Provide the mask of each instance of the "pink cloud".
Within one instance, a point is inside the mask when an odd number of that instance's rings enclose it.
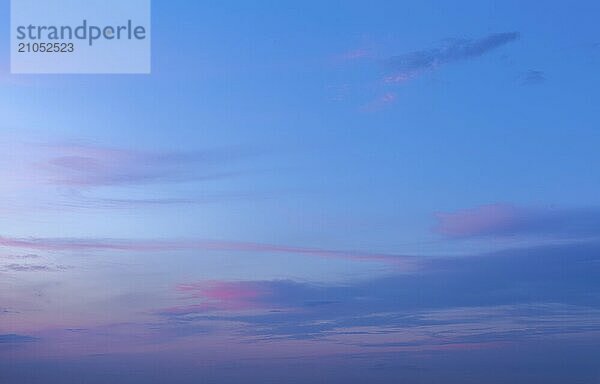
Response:
[[[211,281],[206,282],[187,284],[182,284],[177,287],[177,291],[185,293],[190,293],[192,297],[216,301],[236,301],[253,300],[265,294],[265,290],[264,288],[250,282],[236,282]]]
[[[438,225],[436,229],[441,234],[453,237],[465,237],[499,233],[508,230],[519,222],[523,216],[523,211],[513,206],[500,204],[486,205],[471,209],[463,210],[451,213],[437,213]]]
[[[264,308],[266,304],[263,300],[271,294],[267,285],[256,282],[239,282],[210,281],[205,282],[186,284],[182,284],[177,287],[178,292],[185,295],[184,299],[197,299],[202,301],[198,304],[171,307],[161,311],[162,314],[179,316],[189,314],[202,313],[218,311],[233,311],[254,310]]]
[[[562,238],[591,238],[596,237],[600,226],[600,208],[559,209],[552,207],[531,207],[525,208],[504,204],[493,204],[450,213],[438,213],[436,216],[438,220],[437,232],[450,237],[505,236],[535,236],[539,238],[555,239]]]

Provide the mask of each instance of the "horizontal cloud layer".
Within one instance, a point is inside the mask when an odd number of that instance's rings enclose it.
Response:
[[[42,160],[38,162],[37,168],[45,175],[50,183],[54,184],[78,187],[85,187],[142,184],[189,181],[219,178],[237,173],[231,170],[223,170],[223,166],[229,162],[238,158],[243,155],[241,151],[206,151],[184,152],[156,152],[110,148],[95,146],[69,145],[47,146]]]
[[[530,235],[577,238],[597,236],[600,234],[600,209],[593,208],[583,209],[542,209],[522,208],[512,205],[497,204],[481,206],[471,209],[448,213],[437,213],[438,223],[437,232],[451,237],[460,238],[488,236],[507,236]]]
[[[295,254],[325,258],[341,259],[370,262],[380,262],[409,268],[415,261],[413,257],[372,252],[350,251],[343,251],[306,247],[231,241],[195,241],[191,240],[169,241],[139,240],[93,239],[70,239],[18,238],[0,237],[0,246],[16,249],[22,249],[42,251],[127,251],[146,252],[157,252],[187,250],[246,252]]]
[[[364,345],[384,346],[371,341],[384,334],[403,336],[406,343],[433,345],[457,343],[485,343],[493,341],[512,341],[525,338],[600,331],[600,281],[596,278],[600,273],[600,243],[589,243],[519,249],[468,257],[432,259],[422,262],[426,265],[415,274],[394,274],[387,277],[339,285],[322,285],[286,280],[227,282],[204,282],[185,284],[177,287],[184,304],[156,311],[159,315],[174,322],[183,329],[208,322],[223,321],[241,324],[241,335],[263,339],[303,339],[357,336]],[[447,335],[435,340],[438,333]]]
[[[0,344],[10,344],[27,343],[37,341],[38,339],[34,337],[22,335],[14,334],[0,334]]]

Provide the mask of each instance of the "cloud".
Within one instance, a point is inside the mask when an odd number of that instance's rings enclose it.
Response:
[[[448,213],[440,213],[436,214],[438,221],[437,232],[452,238],[466,238],[492,236],[543,236],[557,238],[583,238],[594,237],[600,234],[600,209],[592,208],[566,209],[523,208],[506,204],[495,204],[480,206],[475,208]]]
[[[327,339],[375,346],[385,342],[391,346],[438,346],[520,341],[559,335],[600,333],[600,281],[596,278],[600,273],[600,243],[590,243],[515,249],[466,257],[446,257],[423,260],[424,267],[412,274],[394,274],[384,277],[341,284],[317,284],[287,280],[231,282],[200,282],[181,285],[176,288],[188,303],[180,306],[157,311],[159,315],[185,328],[218,321],[239,324],[238,333],[244,337],[269,340],[284,339]]]
[[[463,210],[451,213],[440,213],[436,214],[439,224],[436,230],[442,234],[453,237],[464,237],[506,232],[513,228],[523,215],[522,211],[512,205],[495,204],[482,206],[471,209]]]
[[[143,184],[190,181],[212,179],[233,176],[239,172],[221,169],[224,165],[244,155],[241,151],[206,151],[184,152],[153,152],[93,146],[73,145],[64,145],[60,146],[46,146],[47,152],[43,161],[38,162],[38,168],[45,176],[50,184],[77,187],[117,186]]]
[[[53,210],[64,208],[80,209],[84,208],[99,209],[144,208],[206,204],[235,201],[263,199],[273,194],[234,190],[216,190],[219,181],[236,177],[252,171],[247,168],[249,163],[238,160],[259,156],[259,151],[234,147],[215,149],[182,151],[129,149],[91,145],[32,145],[12,143],[10,138],[2,147],[6,147],[4,152],[0,152],[0,163],[5,164],[0,169],[0,192],[6,203],[0,210],[6,213],[20,213],[24,211]],[[212,185],[199,189],[191,195],[185,191],[173,192],[169,185],[182,183],[205,184],[210,181]],[[7,148],[11,145],[16,148]]]
[[[434,49],[415,51],[390,58],[388,62],[388,69],[390,73],[386,79],[386,82],[393,83],[403,82],[411,79],[422,73],[435,70],[443,65],[478,57],[509,43],[515,41],[519,38],[519,33],[515,32],[509,32],[505,33],[495,33],[479,39],[448,39],[443,46]]]
[[[0,263],[0,272],[58,272],[67,270],[69,267],[61,265],[45,262],[41,256],[36,254],[10,254],[6,255],[0,255],[0,262],[4,261],[6,263]],[[0,247],[2,244],[1,239],[0,241]]]
[[[537,85],[545,82],[546,81],[546,77],[543,71],[535,70],[530,70],[526,72],[521,76],[521,84],[524,85]]]
[[[20,264],[8,264],[0,267],[0,269],[9,272],[52,272],[63,271],[68,268],[64,266],[46,265],[42,265]]]
[[[24,260],[37,259],[41,258],[41,256],[34,254],[25,254],[23,255],[0,255],[0,259],[9,260]]]
[[[38,341],[38,339],[34,337],[15,334],[0,334],[0,344],[13,344],[26,343]]]
[[[343,53],[335,57],[341,61],[352,61],[367,58],[372,56],[372,54],[370,50],[365,48],[360,48],[352,50]]]
[[[378,98],[368,103],[360,109],[364,112],[374,112],[382,109],[394,103],[397,99],[397,95],[392,92],[387,92]]]
[[[197,241],[182,240],[178,241],[128,240],[102,239],[68,239],[20,238],[0,237],[0,246],[11,248],[44,251],[116,251],[155,252],[189,250],[214,251],[247,252],[293,254],[330,259],[340,259],[356,261],[385,263],[399,268],[410,269],[416,261],[413,257],[372,252],[350,251],[345,251],[305,247],[246,242],[197,240]]]
[[[220,193],[206,194],[202,196],[179,198],[174,197],[154,198],[114,198],[91,196],[84,194],[76,190],[70,190],[64,197],[65,201],[59,204],[62,206],[73,208],[110,209],[130,208],[151,207],[190,205],[207,204],[236,201],[241,200],[247,201],[247,200],[264,198],[266,195],[259,196],[258,194],[246,193]]]
[[[262,282],[236,282],[211,281],[196,283],[179,285],[176,290],[181,294],[185,294],[185,299],[198,299],[202,302],[198,304],[180,306],[169,308],[161,311],[162,314],[167,315],[178,316],[190,314],[215,312],[216,311],[233,311],[248,310],[262,308],[265,300],[273,291],[269,285]]]

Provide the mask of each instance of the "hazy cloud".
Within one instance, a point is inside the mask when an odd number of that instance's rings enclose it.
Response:
[[[379,97],[363,106],[361,109],[364,112],[375,112],[380,110],[394,103],[397,99],[397,95],[392,92],[387,92]]]
[[[13,344],[26,343],[38,341],[38,339],[34,337],[22,335],[14,334],[0,334],[0,344]]]
[[[438,345],[520,340],[533,337],[600,331],[600,283],[597,278],[600,273],[600,243],[592,243],[517,249],[468,257],[442,257],[423,260],[423,268],[413,274],[395,274],[381,278],[342,284],[317,284],[287,280],[231,282],[204,282],[184,284],[178,287],[183,304],[156,312],[162,316],[184,327],[217,321],[241,323],[240,334],[265,339],[300,339],[342,337],[361,334],[369,340],[378,335],[389,335],[388,340],[397,337],[416,345]]]
[[[41,265],[23,264],[19,264],[13,263],[15,264],[9,264],[1,266],[0,269],[9,272],[54,272],[63,271],[68,268],[64,266],[48,265]]]
[[[600,235],[600,209],[594,208],[566,209],[534,208],[524,208],[506,204],[493,204],[447,213],[438,213],[436,216],[438,220],[437,232],[450,237],[459,238],[490,236],[544,236],[558,238],[586,238]]]
[[[39,259],[41,256],[34,254],[25,254],[23,255],[0,255],[0,259],[9,260],[24,260],[35,259]]]
[[[521,76],[521,84],[524,85],[537,85],[545,82],[546,81],[546,77],[544,72],[543,71],[535,70],[530,70],[526,72]]]
[[[390,73],[386,80],[391,83],[407,81],[424,72],[435,70],[441,66],[450,63],[469,59],[481,56],[493,50],[516,40],[520,37],[518,32],[508,32],[506,33],[494,33],[479,39],[448,39],[441,47],[430,49],[410,52],[390,58],[388,62],[388,69]]]
[[[63,145],[61,146],[47,146],[46,160],[38,163],[38,168],[46,177],[49,183],[60,185],[78,187],[111,186],[190,181],[227,177],[240,173],[237,171],[223,168],[232,161],[248,154],[237,150],[181,152],[156,152],[92,146],[74,145]]]
[[[379,262],[397,266],[398,268],[411,269],[415,264],[415,259],[409,256],[388,254],[373,252],[335,250],[307,247],[257,243],[228,241],[194,240],[164,241],[142,240],[90,239],[60,238],[56,239],[32,238],[13,238],[0,236],[0,246],[19,249],[25,249],[41,251],[120,251],[153,252],[187,250],[221,251],[242,252],[271,253],[293,254],[318,257],[322,258],[339,259],[368,262]]]

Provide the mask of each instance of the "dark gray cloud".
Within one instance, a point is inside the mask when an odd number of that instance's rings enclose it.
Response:
[[[433,70],[445,64],[475,58],[483,55],[493,50],[509,43],[515,41],[519,38],[519,32],[507,32],[505,33],[494,33],[479,39],[448,39],[441,47],[430,49],[411,52],[390,58],[387,65],[390,73],[389,81],[396,82],[407,80],[423,72]]]

